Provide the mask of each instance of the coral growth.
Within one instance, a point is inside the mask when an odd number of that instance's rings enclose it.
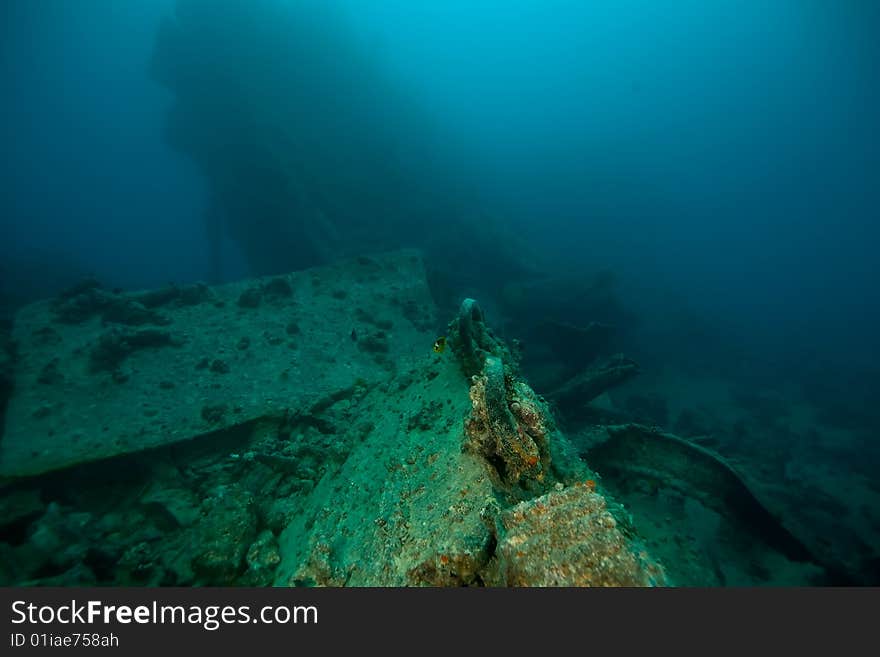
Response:
[[[546,416],[536,396],[527,385],[505,374],[501,360],[491,356],[486,358],[483,374],[473,377],[469,395],[472,403],[472,413],[465,424],[468,448],[486,458],[494,467],[503,483],[509,486],[518,484],[525,480],[543,481],[551,463],[547,441]]]
[[[537,445],[543,461],[546,457],[549,463],[548,438],[548,426],[550,415],[529,385],[522,381],[514,381],[510,387],[510,394],[509,407],[517,421],[519,432],[529,437]]]
[[[617,522],[607,508],[605,498],[594,492],[593,487],[585,483],[554,491],[537,498],[520,503],[501,514],[497,524],[498,545],[494,564],[486,582],[494,585],[523,586],[653,586],[666,584],[662,567],[648,559],[647,554],[634,552],[630,543],[617,527]]]

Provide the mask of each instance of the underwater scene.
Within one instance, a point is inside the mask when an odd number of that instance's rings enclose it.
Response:
[[[0,586],[667,586],[880,586],[880,39],[880,4],[853,0],[617,0],[8,0],[0,5],[4,153],[0,197]]]

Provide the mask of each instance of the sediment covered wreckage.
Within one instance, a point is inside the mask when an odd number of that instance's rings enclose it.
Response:
[[[399,251],[291,274],[212,287],[198,285],[132,293],[111,292],[90,281],[54,299],[24,307],[16,316],[14,382],[0,448],[1,580],[16,584],[470,585],[647,585],[667,583],[662,569],[639,545],[625,513],[596,488],[595,476],[556,427],[548,407],[519,374],[515,355],[492,333],[475,300],[466,300],[448,328],[448,350],[430,348],[444,323],[437,318],[418,251]]]

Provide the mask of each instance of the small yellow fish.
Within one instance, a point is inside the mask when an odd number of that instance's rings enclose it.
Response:
[[[442,336],[438,337],[433,346],[433,351],[436,353],[442,353],[446,346],[446,336]]]

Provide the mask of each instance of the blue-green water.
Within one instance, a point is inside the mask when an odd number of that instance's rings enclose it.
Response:
[[[0,406],[4,413],[0,452],[0,583],[271,584],[286,567],[285,530],[326,497],[322,488],[366,446],[400,443],[356,405],[382,416],[380,396],[401,407],[401,432],[408,435],[463,423],[470,401],[448,398],[402,401],[414,381],[447,380],[439,359],[460,356],[432,346],[467,297],[478,299],[494,334],[517,355],[519,376],[546,399],[560,431],[599,477],[602,490],[633,516],[624,524],[681,585],[879,583],[880,491],[877,211],[880,194],[880,10],[865,2],[662,2],[315,0],[134,0],[126,3],[11,0],[0,9],[4,158],[0,189]],[[593,450],[596,433],[629,422],[681,437],[722,459],[706,465],[695,452]],[[269,369],[288,413],[267,440],[257,418],[277,416],[277,403],[235,387]],[[331,557],[305,583],[357,583],[337,571],[356,538],[327,537]],[[798,562],[767,523],[765,509],[810,553]],[[384,264],[382,253],[415,248],[422,264]],[[722,473],[732,467],[763,506],[759,512]],[[151,428],[140,431],[120,410],[134,407]],[[210,352],[196,334],[227,339]],[[68,291],[89,275],[103,284]],[[238,548],[220,544],[219,535],[237,536]],[[738,491],[735,504],[720,504],[726,490]],[[456,583],[492,583],[486,573]],[[587,388],[583,374],[606,376]],[[212,452],[201,439],[218,431]],[[27,444],[32,421],[41,433]]]

